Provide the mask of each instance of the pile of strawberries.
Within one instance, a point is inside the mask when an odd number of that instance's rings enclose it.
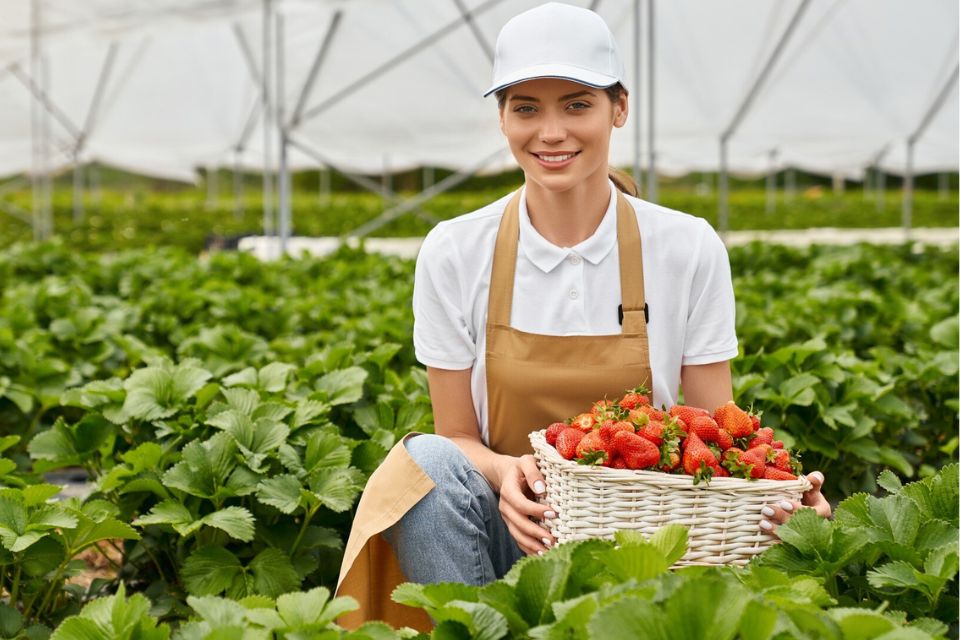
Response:
[[[773,429],[761,426],[759,416],[743,410],[732,401],[718,407],[712,414],[706,410],[690,406],[676,405],[667,410],[652,407],[646,388],[640,387],[629,391],[618,401],[601,400],[595,403],[590,411],[563,422],[552,423],[546,430],[546,439],[565,459],[620,469],[646,469],[694,476],[694,483],[716,477],[762,478],[776,480],[795,480],[801,469],[799,461],[783,448],[783,442],[775,440]]]

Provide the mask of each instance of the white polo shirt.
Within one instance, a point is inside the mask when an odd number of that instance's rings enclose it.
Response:
[[[710,364],[734,358],[738,353],[735,329],[735,304],[727,250],[707,221],[626,195],[635,210],[642,240],[645,295],[649,310],[648,330],[654,406],[671,406],[678,398],[681,365]],[[426,237],[418,255],[413,299],[415,354],[425,366],[454,370],[472,369],[471,382],[474,406],[484,443],[489,442],[485,362],[485,326],[493,255],[499,223],[511,194],[476,211],[437,224]],[[614,185],[610,181],[611,197],[606,213],[594,234],[574,247],[560,248],[544,238],[532,227],[523,193],[520,200],[519,241],[510,326],[525,332],[550,335],[604,335],[622,333],[617,310],[621,302]]]

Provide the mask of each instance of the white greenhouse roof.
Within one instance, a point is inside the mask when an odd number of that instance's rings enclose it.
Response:
[[[31,27],[36,3],[50,106],[54,165],[69,166],[81,137],[80,157],[149,174],[191,179],[197,167],[240,164],[250,169],[277,165],[277,142],[265,149],[258,77],[263,71],[263,0],[0,0],[0,176],[32,170],[30,83],[45,84],[31,75]],[[271,0],[283,24],[282,102],[289,120],[335,13],[341,13],[311,90],[304,99],[303,119],[289,128],[296,143],[289,159],[293,167],[316,167],[320,159],[339,169],[371,174],[426,165],[492,171],[513,165],[498,128],[495,100],[480,97],[492,74],[489,54],[501,25],[511,16],[540,2],[536,0]],[[958,53],[958,3],[954,0],[810,0],[796,28],[729,141],[729,168],[741,172],[766,172],[774,150],[777,165],[858,176],[879,157],[881,168],[898,174],[906,169],[906,142],[931,115],[914,148],[914,172],[958,169],[958,92],[956,80]],[[658,171],[670,173],[718,169],[720,136],[728,128],[799,6],[801,0],[668,0],[655,3],[655,146]],[[572,3],[595,7],[614,30],[633,79],[634,0],[603,0]],[[634,159],[634,112],[627,127],[615,133],[611,152],[614,163],[628,167]],[[644,164],[647,157],[647,59],[642,48],[640,98]],[[91,110],[100,83],[105,86],[97,110]],[[276,55],[269,56],[271,73],[277,69]],[[945,89],[941,108],[930,111]],[[464,22],[461,8],[471,13],[471,22]]]

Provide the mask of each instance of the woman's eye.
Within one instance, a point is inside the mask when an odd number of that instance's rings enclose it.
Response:
[[[586,109],[590,107],[590,104],[585,102],[578,101],[568,104],[568,108],[576,110]]]
[[[529,105],[518,105],[514,110],[514,112],[519,113],[531,113],[535,110],[533,106]]]

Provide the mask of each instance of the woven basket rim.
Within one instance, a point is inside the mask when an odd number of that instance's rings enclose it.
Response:
[[[662,487],[666,486],[677,489],[731,491],[754,493],[768,493],[772,490],[805,492],[812,488],[810,481],[802,474],[795,480],[746,479],[730,477],[711,478],[708,482],[701,482],[695,485],[692,476],[645,470],[615,469],[594,465],[582,465],[562,457],[552,445],[547,444],[544,430],[530,432],[529,439],[536,453],[561,468],[564,473],[585,479],[603,480],[611,482],[626,482],[652,484]]]

